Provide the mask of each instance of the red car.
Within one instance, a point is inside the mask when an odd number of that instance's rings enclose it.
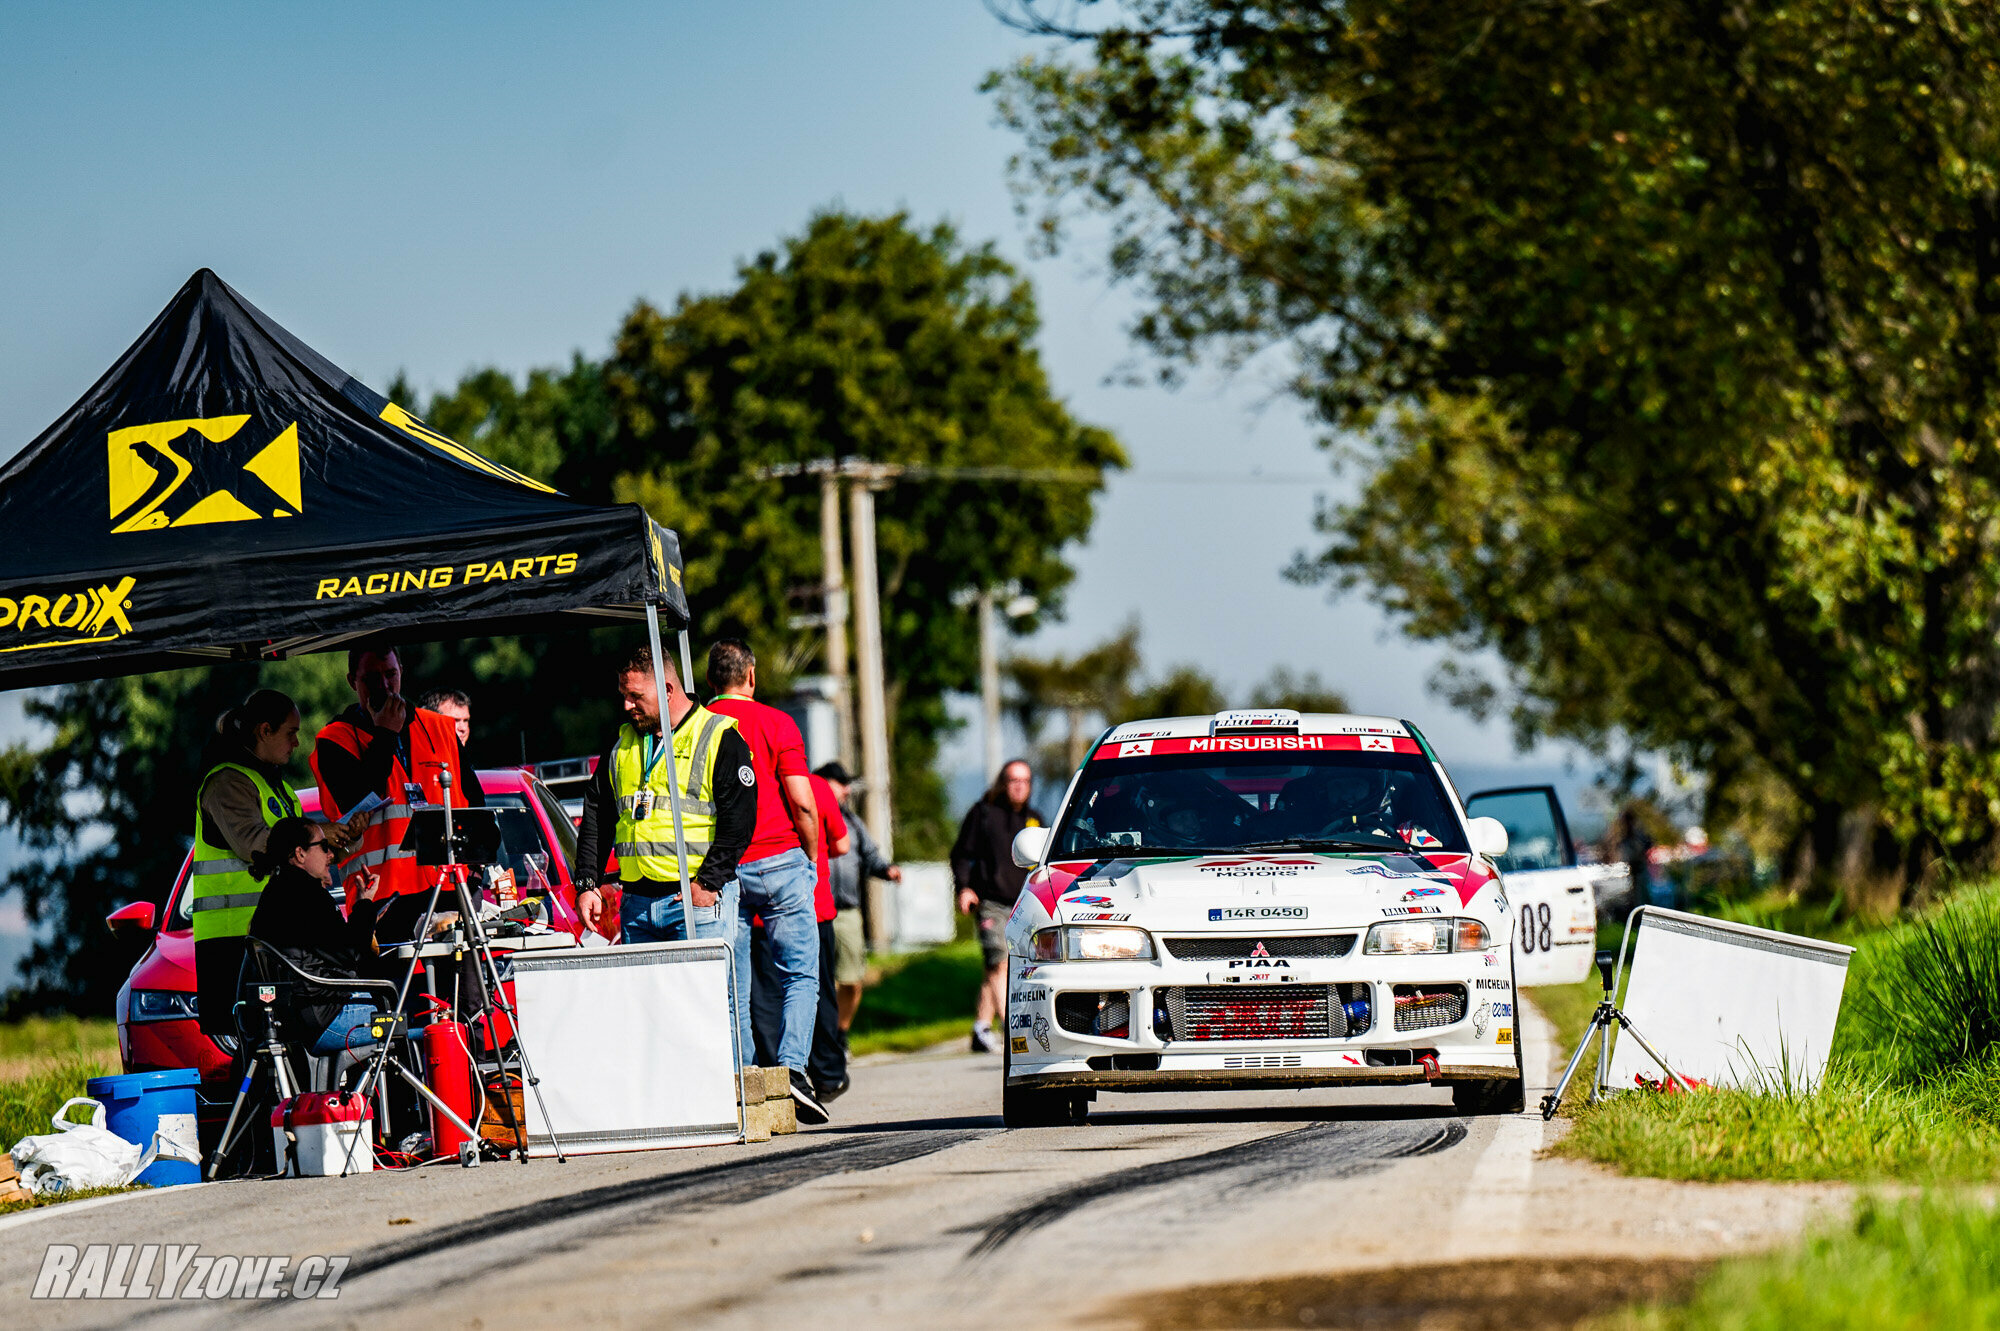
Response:
[[[116,1018],[124,1072],[130,1073],[189,1067],[200,1068],[205,1082],[227,1076],[233,1052],[201,1032],[197,1021],[193,939],[188,888],[192,850],[178,874],[162,915],[151,901],[124,906],[106,919],[113,932],[139,931],[154,934],[151,945],[135,965],[116,998]],[[547,875],[572,920],[576,916],[571,866],[577,850],[575,829],[558,800],[531,770],[505,769],[478,772],[488,806],[518,812],[501,816],[506,852],[519,880],[526,880],[527,854],[547,855]],[[606,888],[605,915],[615,933],[619,910],[616,886]],[[298,791],[304,813],[318,814],[317,789]],[[218,1089],[225,1106],[234,1088]]]

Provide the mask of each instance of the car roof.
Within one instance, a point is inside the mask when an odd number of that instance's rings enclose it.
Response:
[[[1387,717],[1338,713],[1295,712],[1288,709],[1234,709],[1209,715],[1184,716],[1127,721],[1114,728],[1103,742],[1118,742],[1139,739],[1206,737],[1217,733],[1248,734],[1269,731],[1307,735],[1357,735],[1372,734],[1415,739],[1405,722]]]

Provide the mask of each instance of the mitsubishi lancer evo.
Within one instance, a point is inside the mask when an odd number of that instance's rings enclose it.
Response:
[[[1052,827],[1024,829],[1012,847],[1016,863],[1032,870],[1010,919],[1003,1108],[1008,1127],[1081,1122],[1097,1092],[1222,1090],[1407,1084],[1449,1087],[1455,1107],[1470,1113],[1519,1112],[1524,1099],[1508,904],[1494,859],[1507,851],[1507,829],[1494,818],[1468,818],[1434,753],[1413,725],[1385,718],[1259,710],[1125,723],[1105,733],[1074,778]]]

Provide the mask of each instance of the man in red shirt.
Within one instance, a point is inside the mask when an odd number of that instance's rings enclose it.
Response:
[[[820,950],[820,985],[818,1007],[807,1073],[822,1102],[832,1101],[850,1087],[834,982],[837,939],[833,928],[838,908],[832,889],[831,860],[849,852],[853,842],[835,792],[825,779],[814,773],[811,783],[820,817],[820,838],[816,862],[815,910]],[[758,927],[749,935],[753,969],[751,1004],[752,1023],[760,1054],[778,1048],[782,1030],[783,985],[765,929]]]
[[[755,656],[741,639],[722,639],[713,645],[707,658],[707,682],[717,696],[707,704],[709,710],[734,718],[751,752],[758,803],[756,827],[749,846],[737,863],[741,915],[735,959],[739,994],[750,994],[752,977],[750,938],[753,918],[761,917],[769,942],[774,968],[783,981],[782,1033],[775,1057],[788,1070],[800,1120],[816,1124],[829,1118],[807,1075],[819,1002],[819,932],[816,917],[816,861],[820,852],[820,821],[802,738],[795,722],[780,710],[755,702]],[[741,1049],[756,1047],[747,1003],[738,1006]]]

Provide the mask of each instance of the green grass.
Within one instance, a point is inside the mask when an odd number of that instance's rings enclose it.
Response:
[[[114,1065],[120,1061],[115,1024],[110,1019],[61,1016],[57,1017],[32,1017],[19,1021],[0,1024],[0,1068],[18,1071],[19,1065],[79,1056]]]
[[[1916,1086],[1893,1085],[1844,1059],[1833,1063],[1817,1093],[1704,1090],[1686,1094],[1629,1093],[1574,1112],[1574,1128],[1554,1147],[1555,1154],[1607,1163],[1627,1174],[1692,1180],[1904,1180],[1939,1183],[2000,1177],[2000,1125],[1993,1116],[2000,1103],[2000,1059],[1977,1064],[1952,1077]]]
[[[2000,1328],[2000,1219],[1990,1207],[1927,1198],[1893,1205],[1863,1200],[1846,1226],[1819,1234],[1793,1248],[1771,1255],[1724,1262],[1703,1283],[1691,1301],[1674,1306],[1638,1308],[1588,1324],[1596,1331],[1795,1331],[1799,1328],[1909,1329]]]
[[[889,958],[881,962],[882,979],[865,993],[850,1036],[850,1048],[856,1054],[920,1049],[969,1032],[977,991],[984,974],[978,941],[961,940],[930,951]]]

